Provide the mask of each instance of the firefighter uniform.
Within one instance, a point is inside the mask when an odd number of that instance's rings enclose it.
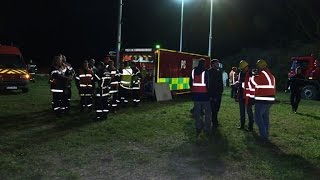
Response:
[[[128,104],[128,99],[131,92],[132,86],[132,76],[133,72],[132,69],[128,66],[120,70],[120,75],[121,79],[120,84],[120,93],[119,91],[120,98],[120,103],[124,104]]]
[[[255,96],[254,94],[255,104],[255,119],[257,126],[258,124],[259,131],[261,138],[264,142],[268,140],[269,132],[269,118],[270,108],[273,103],[274,103],[275,99],[276,88],[275,87],[275,78],[268,68],[267,69],[267,64],[265,60],[258,60],[256,64],[258,69],[258,74],[255,76],[251,78],[251,83],[255,90]]]
[[[139,105],[140,101],[141,101],[140,97],[141,92],[140,87],[141,89],[141,84],[140,80],[142,76],[139,69],[134,65],[130,68],[132,68],[132,98],[133,98],[132,100],[135,106]]]
[[[60,116],[62,112],[63,113],[65,109],[64,98],[64,91],[66,87],[66,81],[68,81],[68,77],[64,76],[62,72],[60,67],[61,65],[61,60],[59,60],[58,56],[53,60],[55,61],[53,66],[49,69],[49,75],[50,91],[51,91],[53,96],[52,101],[52,108],[56,115]]]
[[[71,107],[70,103],[72,94],[71,87],[73,77],[74,79],[75,72],[71,65],[65,62],[64,65],[64,69],[63,67],[62,71],[65,76],[70,78],[71,79],[66,82],[66,88],[64,94],[64,102],[66,111],[69,111],[70,109],[70,105]]]
[[[93,103],[92,97],[93,95],[93,74],[92,70],[88,68],[88,62],[83,63],[85,64],[83,68],[79,69],[78,75],[76,76],[77,82],[78,91],[79,89],[81,111],[83,111],[85,107],[89,108],[89,110],[91,110]]]
[[[110,97],[110,88],[111,76],[109,72],[103,66],[98,65],[98,68],[96,73],[95,74],[95,78],[98,83],[97,86],[95,98],[95,105],[96,115],[96,119],[99,120],[103,118],[106,118],[109,112],[110,108],[109,102],[108,100]]]
[[[30,81],[35,82],[35,77],[34,77],[37,71],[37,65],[32,62],[34,61],[30,60],[29,64],[27,65],[29,74],[31,75]]]
[[[108,68],[108,72],[109,72],[111,77],[110,86],[110,92],[109,90],[110,96],[111,110],[112,112],[116,112],[118,109],[118,104],[120,103],[119,96],[119,88],[120,76],[119,72],[113,65],[109,65]]]

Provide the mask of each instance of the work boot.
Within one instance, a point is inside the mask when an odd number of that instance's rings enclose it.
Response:
[[[241,126],[237,127],[237,129],[242,130],[244,130],[244,126]]]

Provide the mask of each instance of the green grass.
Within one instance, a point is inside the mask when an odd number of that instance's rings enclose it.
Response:
[[[60,118],[55,117],[51,111],[51,96],[46,78],[38,77],[37,82],[32,84],[30,93],[6,93],[0,95],[1,102],[0,107],[0,179],[320,179],[320,122],[319,101],[302,101],[297,114],[292,114],[289,102],[289,94],[278,93],[277,97],[281,102],[272,106],[271,113],[271,145],[262,145],[257,140],[258,133],[256,125],[253,133],[236,130],[239,119],[238,105],[229,96],[229,89],[225,90],[219,115],[220,122],[222,126],[210,137],[201,136],[201,140],[196,140],[195,136],[194,123],[189,111],[193,105],[189,97],[175,97],[174,101],[166,102],[143,101],[140,107],[129,107],[121,109],[115,114],[110,114],[107,120],[99,122],[93,122],[94,113],[80,113],[78,108],[79,100],[75,87],[73,92],[72,110],[70,114]]]

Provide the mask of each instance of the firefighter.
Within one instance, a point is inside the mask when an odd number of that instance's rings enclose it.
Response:
[[[255,104],[255,120],[257,125],[259,129],[260,136],[263,143],[265,143],[268,141],[269,133],[269,117],[271,105],[275,102],[275,95],[276,91],[275,82],[275,78],[268,68],[265,60],[259,59],[256,64],[258,70],[257,75],[253,76],[250,81],[253,86],[252,86],[255,90],[255,96],[254,94]]]
[[[248,116],[249,122],[247,131],[253,131],[253,126],[254,120],[253,116],[252,105],[254,100],[252,99],[254,95],[254,91],[251,87],[250,83],[250,79],[252,75],[252,71],[249,69],[249,65],[245,60],[241,60],[239,64],[239,67],[240,71],[236,85],[238,92],[238,97],[240,113],[240,126],[237,128],[242,130],[245,129],[245,117],[246,111]]]
[[[64,92],[66,88],[66,82],[72,79],[69,78],[71,77],[64,76],[62,70],[61,71],[62,64],[62,60],[60,56],[55,56],[53,60],[52,66],[50,67],[49,71],[49,75],[50,79],[49,79],[51,90],[53,96],[52,101],[52,106],[53,110],[57,116],[59,116],[64,112],[64,108],[65,108],[63,104],[64,96]]]
[[[104,118],[107,118],[110,108],[108,100],[110,96],[109,89],[110,89],[111,75],[107,70],[105,67],[103,62],[98,62],[97,65],[97,70],[95,76],[95,80],[98,82],[96,91],[95,100],[96,120],[100,120]]]
[[[123,105],[127,105],[129,101],[128,102],[128,98],[131,92],[132,88],[132,74],[133,74],[132,70],[129,65],[129,63],[130,62],[126,61],[122,64],[122,66],[119,70],[121,79],[119,88],[120,102]]]
[[[27,64],[28,71],[31,76],[30,81],[35,82],[35,78],[34,77],[37,72],[37,66],[33,61],[31,58],[28,65]]]
[[[197,138],[202,131],[202,128],[206,134],[208,134],[212,131],[210,130],[211,126],[211,112],[210,99],[208,94],[208,90],[209,78],[208,73],[205,68],[205,61],[204,59],[200,59],[196,68],[192,70],[192,72],[189,83],[190,87],[191,87],[192,99],[194,102],[193,114],[195,119],[196,133]],[[201,114],[204,110],[205,114],[205,119],[204,128],[203,126],[203,122],[201,119]]]
[[[130,67],[132,70],[132,98],[133,98],[132,100],[135,106],[137,106],[139,105],[141,100],[140,97],[140,88],[141,84],[140,79],[141,81],[142,76],[139,69],[136,65],[135,62],[132,62],[130,66]]]
[[[109,94],[110,92],[110,96],[111,110],[112,112],[116,112],[118,109],[119,108],[118,105],[120,103],[119,96],[119,90],[120,76],[119,72],[114,65],[114,61],[113,61],[110,59],[109,59],[107,67],[107,69],[111,76],[110,89]]]
[[[80,97],[80,110],[82,113],[87,106],[91,112],[93,103],[92,97],[93,95],[93,73],[92,69],[89,68],[89,65],[87,60],[85,60],[82,65],[82,68],[80,68],[76,77],[76,82]]]
[[[70,81],[69,79],[66,83],[66,88],[64,94],[64,103],[63,103],[65,107],[67,113],[70,109],[70,104],[72,93],[71,89],[72,79],[74,78],[75,74],[75,72],[71,65],[66,61],[66,57],[64,55],[60,55],[60,56],[62,60],[62,71],[65,76],[69,77]]]
[[[292,108],[292,112],[295,113],[297,113],[297,111],[301,98],[301,94],[302,90],[305,85],[305,78],[303,74],[301,72],[301,67],[297,67],[295,71],[296,71],[296,74],[289,79],[288,84],[290,91],[291,91],[290,100]]]

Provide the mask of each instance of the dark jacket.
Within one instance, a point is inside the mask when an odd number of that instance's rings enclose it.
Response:
[[[302,89],[305,85],[305,79],[304,75],[300,74],[297,74],[293,76],[289,79],[288,84],[289,88],[290,86],[290,91],[296,93],[301,93]]]
[[[208,94],[209,93],[196,93],[192,92],[192,100],[195,101],[208,101],[210,100]],[[194,70],[194,75],[200,75],[204,70],[205,72],[205,82],[207,86],[208,89],[208,81],[209,79],[208,74],[204,67],[199,66],[201,67],[196,67]],[[189,86],[190,84],[190,89],[192,89],[193,80],[192,78],[192,74],[190,77]]]
[[[223,92],[223,86],[222,73],[215,69],[211,68],[208,70],[209,80],[209,87],[208,92],[209,90],[209,97],[221,97]]]

